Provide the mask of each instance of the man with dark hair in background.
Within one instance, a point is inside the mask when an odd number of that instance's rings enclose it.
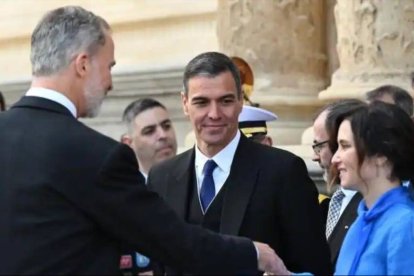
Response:
[[[176,155],[177,147],[176,137],[173,125],[167,110],[165,106],[155,99],[149,98],[142,98],[132,102],[125,108],[122,119],[128,131],[121,137],[121,142],[131,147],[134,152],[138,162],[140,174],[147,180],[148,173],[152,166],[172,157]],[[129,273],[142,275],[152,273],[153,265],[148,257],[132,250],[126,246],[121,257],[120,264],[121,271],[125,276]]]
[[[176,155],[177,147],[176,137],[173,125],[167,110],[165,106],[155,99],[147,98],[143,98],[130,103],[126,108],[123,114],[123,121],[126,125],[128,131],[123,135],[122,142],[130,146],[134,151],[138,161],[140,171],[146,179],[149,171],[153,165],[170,158]]]
[[[180,217],[193,224],[200,225],[216,232],[253,238],[268,243],[287,264],[288,268],[295,268],[299,271],[310,271],[316,274],[331,274],[328,245],[325,238],[318,204],[316,187],[309,177],[303,160],[289,152],[257,143],[245,137],[238,128],[238,118],[243,106],[243,101],[239,71],[230,58],[219,52],[207,52],[197,56],[188,63],[185,69],[183,81],[184,90],[181,95],[184,112],[190,119],[196,138],[195,147],[152,168],[148,180],[149,187],[160,194],[170,204]],[[176,274],[180,269],[176,267],[167,268],[167,273]]]
[[[129,147],[99,133],[79,122],[77,117],[96,117],[104,97],[112,88],[111,68],[115,65],[113,40],[110,27],[105,20],[89,11],[77,6],[68,6],[47,12],[33,31],[31,43],[32,83],[28,92],[9,110],[0,114],[0,129],[9,129],[0,136],[0,268],[0,274],[9,275],[24,274],[113,275],[119,273],[120,243],[131,244],[133,248],[179,268],[197,273],[250,274],[258,269],[274,271],[278,260],[273,250],[266,245],[245,238],[220,235],[184,223],[166,203],[155,193],[148,191],[143,179],[138,172],[138,166],[134,153]]]
[[[397,86],[391,85],[385,85],[374,89],[366,93],[366,100],[369,102],[378,101],[382,101],[388,103],[394,104],[402,109],[411,117],[413,117],[413,99],[409,93],[409,92],[402,88]]]

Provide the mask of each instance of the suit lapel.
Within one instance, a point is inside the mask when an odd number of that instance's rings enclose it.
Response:
[[[362,199],[362,195],[360,193],[356,193],[346,207],[339,219],[332,233],[329,238],[329,240],[334,239],[337,234],[341,235],[341,233],[347,232],[347,231],[350,227],[354,221],[357,215],[357,208],[359,204],[359,203]]]
[[[182,158],[177,162],[177,166],[174,168],[175,172],[173,172],[166,191],[166,200],[175,211],[181,218],[185,219],[189,196],[190,188],[194,181],[194,149],[184,152]]]
[[[249,143],[254,143],[247,140],[247,138],[242,135],[232,163],[230,174],[225,184],[226,188],[223,204],[223,206],[220,227],[220,233],[232,235],[238,235],[242,221],[254,187],[255,186],[259,168],[251,162],[251,152]]]
[[[362,198],[362,194],[358,193],[353,196],[353,197],[349,203],[346,207],[343,213],[339,219],[333,231],[328,240],[329,245],[331,248],[331,256],[335,263],[337,258],[345,236],[352,224],[355,220],[357,215],[357,208]]]

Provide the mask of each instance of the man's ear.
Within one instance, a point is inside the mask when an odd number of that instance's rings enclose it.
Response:
[[[123,134],[120,139],[120,142],[131,147],[132,141],[131,137],[127,134]]]
[[[74,62],[75,69],[77,74],[82,77],[86,75],[90,68],[90,58],[88,54],[83,52],[79,54],[78,54],[75,59]]]
[[[188,97],[182,90],[181,95],[182,105],[184,114],[187,116],[188,116]]]
[[[273,141],[271,137],[266,135],[264,139],[264,143],[263,141],[264,144],[272,147],[273,145]]]

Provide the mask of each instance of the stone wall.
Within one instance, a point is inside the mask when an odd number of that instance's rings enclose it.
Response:
[[[205,0],[201,1],[185,0],[155,0],[147,1],[125,0],[71,0],[71,4],[81,5],[106,18],[113,27],[117,65],[114,69],[114,90],[104,102],[102,112],[98,118],[84,121],[90,126],[116,139],[123,133],[124,129],[120,121],[122,111],[129,102],[139,97],[148,96],[154,97],[164,102],[170,111],[177,131],[180,150],[192,145],[189,122],[182,112],[179,93],[181,89],[181,77],[184,65],[192,58],[201,52],[218,50],[244,58],[253,67],[255,82],[252,100],[279,115],[279,120],[270,124],[270,133],[277,146],[290,150],[304,158],[311,173],[320,173],[318,166],[310,160],[312,155],[311,147],[312,133],[310,129],[315,112],[325,103],[339,98],[362,97],[366,91],[382,84],[392,84],[401,86],[411,91],[408,75],[414,68],[414,0]],[[69,3],[63,0],[34,1],[24,0],[1,0],[0,5],[0,65],[3,70],[0,76],[0,90],[4,92],[8,105],[14,103],[27,89],[30,79],[29,51],[30,47],[30,33],[42,15],[48,10]],[[190,138],[186,147],[185,137]]]
[[[193,1],[189,0],[156,0],[146,1],[124,0],[102,0],[98,1],[72,0],[71,4],[80,5],[105,18],[112,26],[115,45],[115,56],[117,63],[113,71],[114,89],[105,100],[100,115],[96,118],[83,121],[90,126],[115,139],[119,139],[125,128],[120,122],[123,110],[129,102],[144,96],[153,97],[165,103],[170,112],[176,128],[180,148],[184,149],[184,138],[190,130],[190,126],[182,111],[180,96],[183,67],[193,57],[201,52],[218,50],[216,35],[216,22],[217,4],[216,0]],[[30,78],[30,35],[35,26],[45,12],[51,9],[68,4],[68,1],[59,0],[37,1],[35,5],[29,0],[1,0],[0,7],[2,14],[0,21],[0,65],[3,69],[0,75],[0,89],[5,95],[8,106],[14,103],[29,88]]]

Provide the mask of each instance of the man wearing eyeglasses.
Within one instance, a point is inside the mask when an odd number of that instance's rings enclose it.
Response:
[[[324,171],[324,178],[327,182],[330,189],[335,183],[335,176],[331,171],[331,159],[338,147],[337,140],[337,135],[340,123],[357,109],[365,104],[358,100],[350,99],[348,100],[342,100],[325,106],[316,118],[313,125],[314,139],[312,147],[314,151],[313,161],[318,162],[321,167]],[[335,268],[336,262],[342,243],[349,228],[357,216],[357,208],[362,196],[355,191],[347,190],[340,187],[334,187],[334,192],[330,201],[327,210],[324,211],[327,218],[326,223],[326,236],[331,252],[331,260]]]

